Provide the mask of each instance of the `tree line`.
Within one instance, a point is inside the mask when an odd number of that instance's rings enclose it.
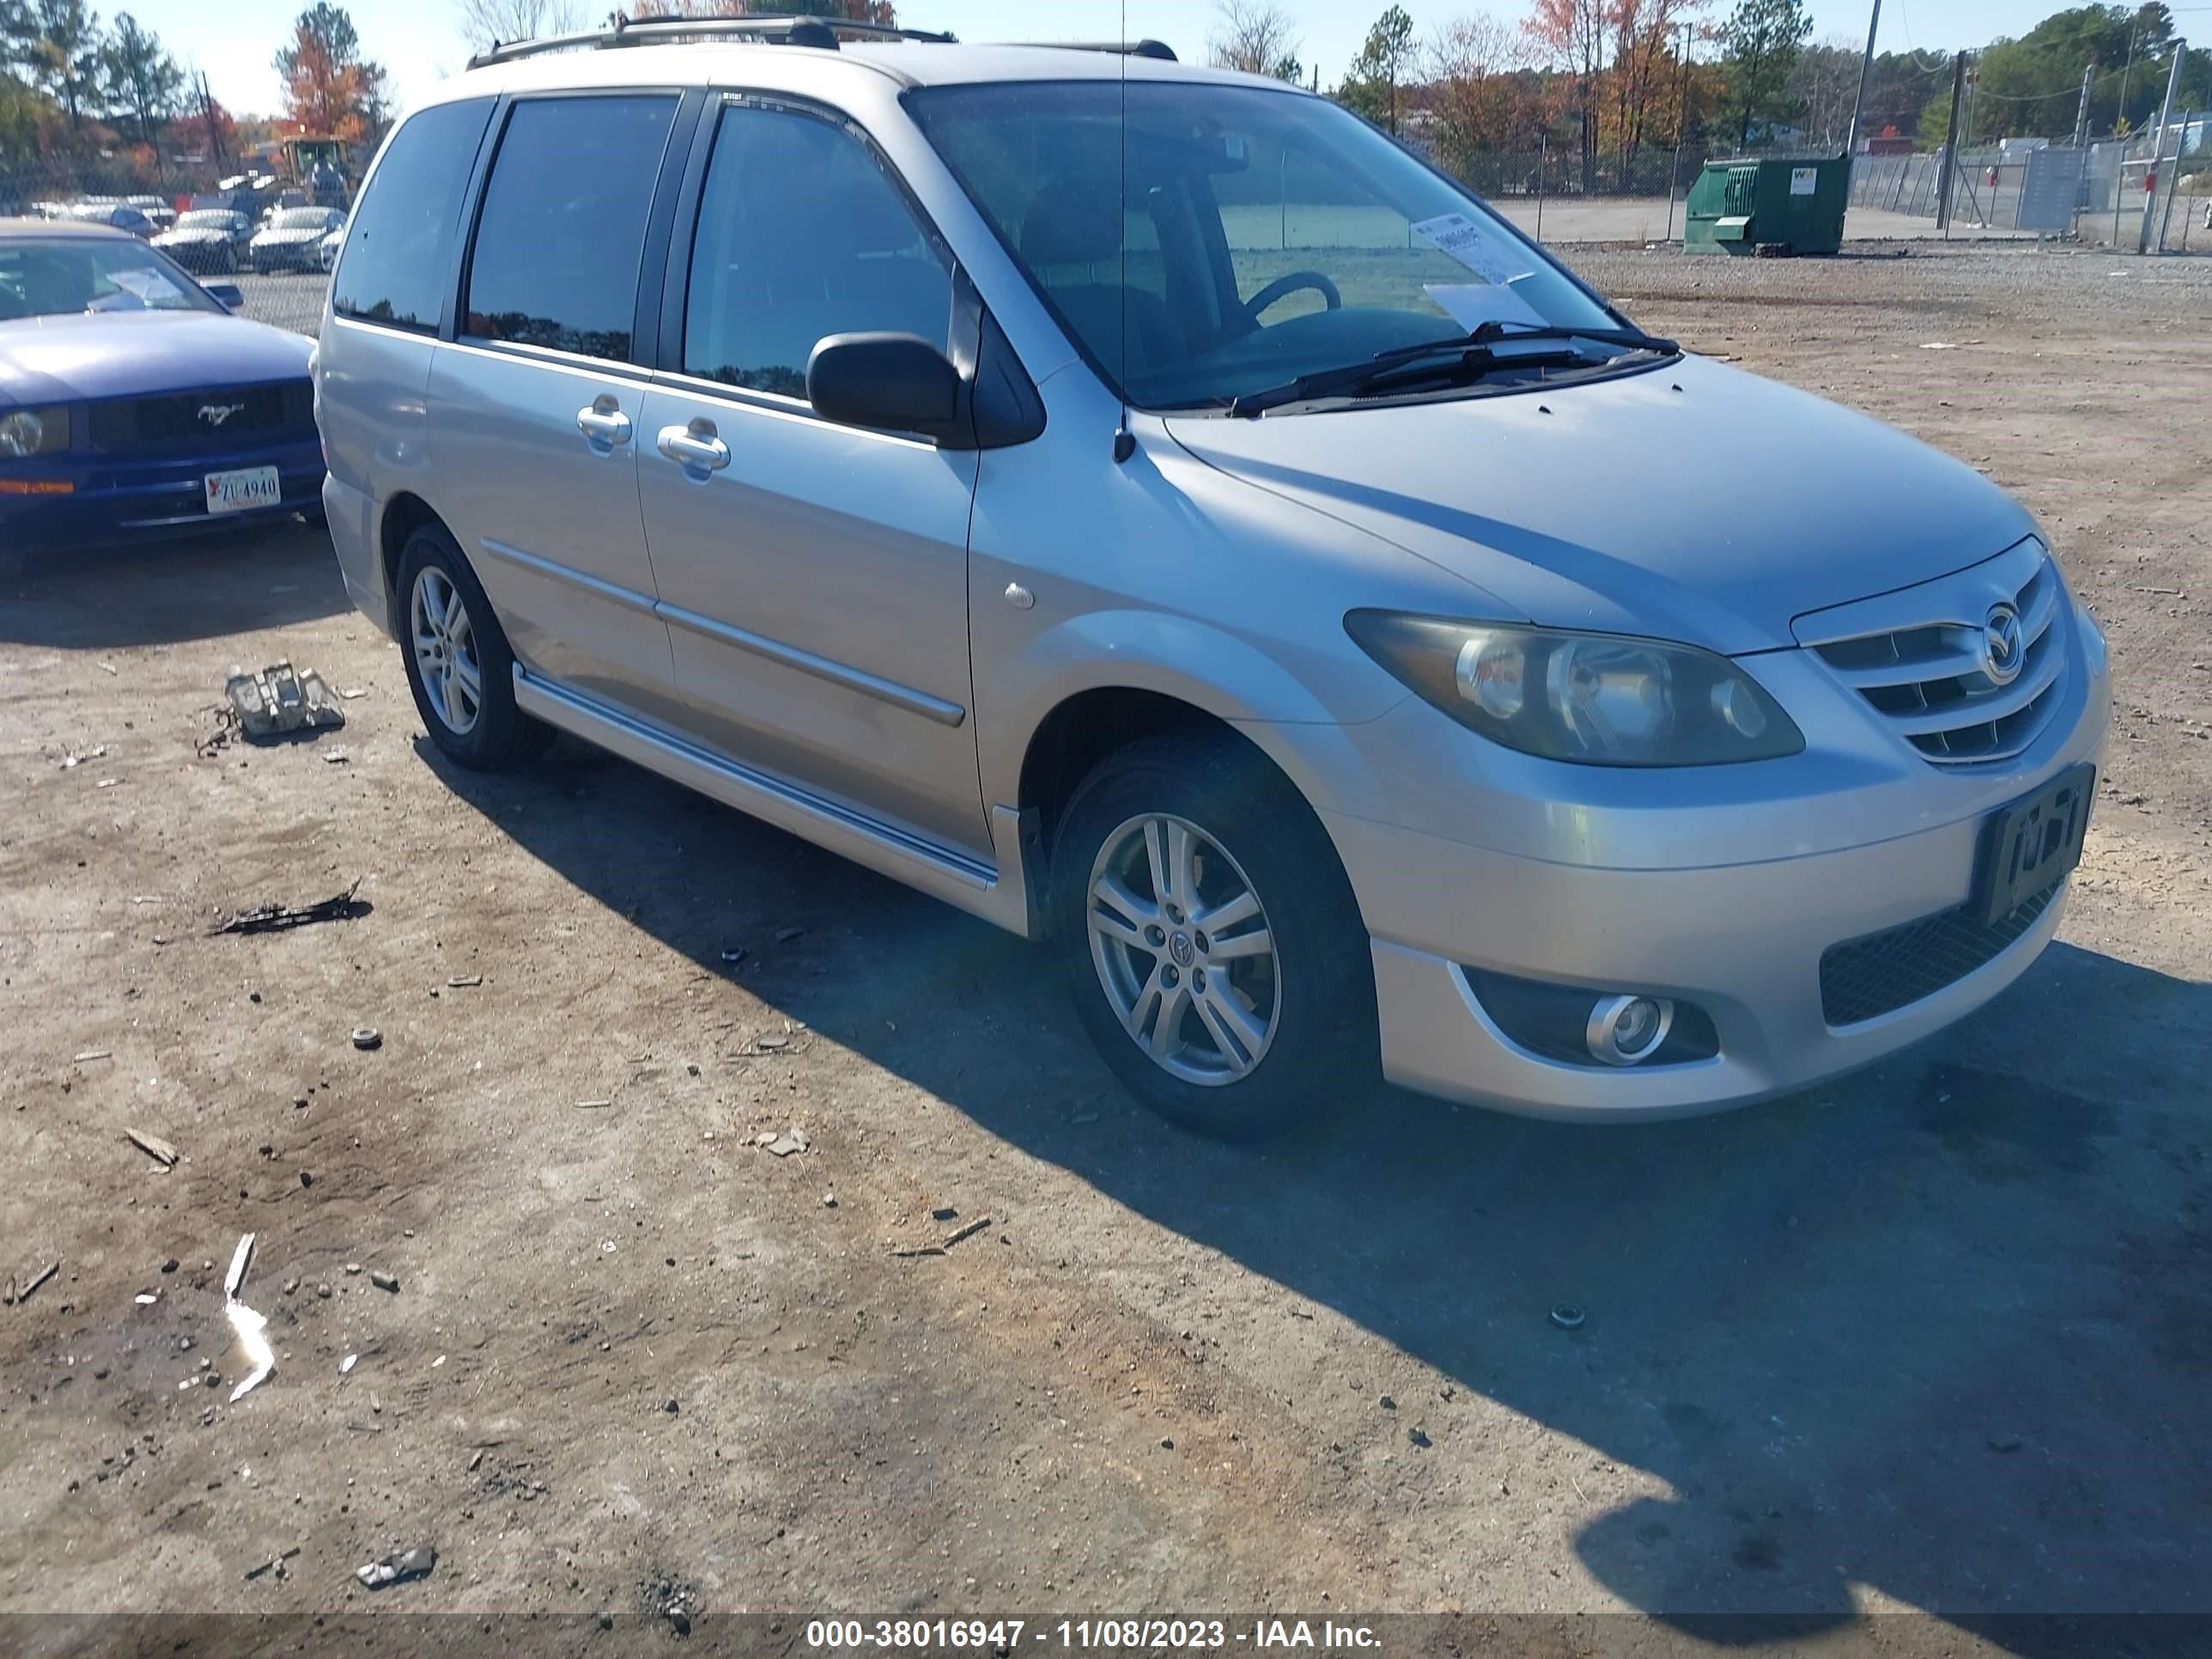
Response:
[[[106,25],[85,0],[0,0],[0,174],[36,161],[58,179],[96,173],[150,185],[187,157],[216,170],[238,166],[246,148],[290,133],[333,137],[360,149],[375,143],[390,117],[385,70],[362,55],[356,27],[345,8],[321,0],[301,13],[272,60],[283,88],[283,107],[274,118],[236,118],[186,74],[155,33],[125,11]]]
[[[1522,18],[1463,14],[1421,33],[1405,7],[1393,3],[1376,20],[1330,95],[1385,128],[1420,143],[1449,170],[1480,179],[1497,157],[1547,148],[1572,160],[1583,190],[1638,188],[1657,150],[1672,151],[1679,137],[1692,154],[1762,148],[1836,154],[1846,143],[1863,63],[1859,43],[1813,42],[1805,0],[1738,0],[1723,14],[1696,0],[1533,0]],[[2154,120],[2177,46],[2174,17],[2160,0],[2135,7],[2091,4],[2054,13],[2018,40],[2001,38],[1968,53],[1972,94],[1966,139],[1978,143],[2016,136],[2071,139],[2086,70],[2089,75],[2088,136],[2129,132]],[[1948,131],[1953,58],[1949,51],[1881,52],[1869,67],[1861,134],[1941,144]],[[1303,44],[1285,10],[1263,0],[1219,0],[1208,52],[1217,65],[1322,84],[1300,62]],[[2212,52],[2190,50],[2184,65],[2178,106],[2202,109],[2212,103]]]

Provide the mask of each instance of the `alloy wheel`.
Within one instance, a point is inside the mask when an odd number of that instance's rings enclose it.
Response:
[[[426,565],[416,574],[410,598],[410,640],[415,661],[427,698],[449,731],[458,738],[473,730],[482,710],[482,671],[476,648],[474,632],[463,595],[449,576],[434,565]]]
[[[1259,895],[1234,858],[1196,825],[1170,815],[1150,814],[1129,818],[1106,837],[1090,876],[1087,920],[1091,952],[1101,987],[1126,1033],[1158,1066],[1177,1079],[1203,1085],[1229,1085],[1249,1076],[1264,1058],[1276,1034],[1281,1009],[1279,966],[1273,938]]]

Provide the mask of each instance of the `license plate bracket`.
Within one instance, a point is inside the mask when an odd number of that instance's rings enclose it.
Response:
[[[1994,926],[2051,890],[2079,865],[2094,793],[2096,767],[2084,763],[2068,770],[2033,793],[1992,814],[1985,823],[1974,887],[1976,911],[1984,925]]]
[[[210,515],[234,513],[282,505],[280,471],[273,465],[216,471],[204,476],[206,510]]]

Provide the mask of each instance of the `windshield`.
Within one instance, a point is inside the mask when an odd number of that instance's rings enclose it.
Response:
[[[1610,330],[1618,322],[1571,276],[1477,200],[1339,106],[1295,92],[1205,83],[1098,82],[946,86],[908,93],[908,107],[984,216],[1104,378],[1141,407],[1202,406],[1407,344],[1458,337],[1490,319]],[[1127,96],[1126,191],[1121,108]]]
[[[0,240],[0,322],[43,316],[126,310],[208,310],[218,308],[188,279],[143,244],[87,239],[49,241]]]
[[[272,228],[279,229],[325,228],[331,222],[328,210],[311,209],[293,209],[279,212],[272,222]]]
[[[185,213],[177,221],[177,228],[230,230],[234,228],[240,216],[232,212],[224,210],[194,210]]]

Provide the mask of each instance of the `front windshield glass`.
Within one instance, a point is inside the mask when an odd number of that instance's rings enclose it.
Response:
[[[182,229],[212,229],[228,230],[234,228],[239,216],[229,210],[189,210],[177,220],[177,228]]]
[[[189,280],[143,244],[87,239],[47,241],[0,240],[0,322],[43,316],[128,310],[204,310],[216,308]]]
[[[908,108],[984,216],[1106,379],[1141,407],[1211,405],[1318,370],[1360,362],[1384,349],[1458,336],[1491,319],[1606,329],[1619,324],[1571,277],[1471,196],[1335,104],[1296,92],[1209,83],[1088,82],[969,85],[921,89],[907,94]],[[1123,98],[1127,97],[1126,192],[1123,188]]]
[[[312,209],[292,209],[278,213],[271,228],[282,229],[305,229],[326,228],[329,222],[328,210]]]

